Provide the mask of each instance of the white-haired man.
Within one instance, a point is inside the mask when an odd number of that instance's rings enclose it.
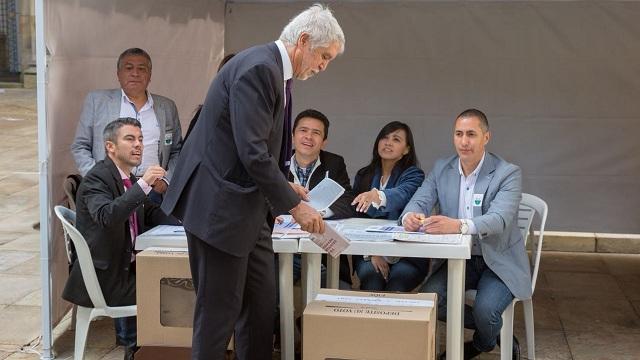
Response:
[[[273,324],[273,314],[275,307],[275,279],[271,232],[274,216],[289,212],[306,231],[323,233],[322,215],[300,200],[307,195],[289,185],[286,175],[291,157],[291,107],[290,86],[292,78],[304,80],[324,70],[333,59],[344,50],[344,33],[329,9],[321,5],[313,5],[292,19],[276,42],[250,48],[239,53],[224,66],[212,83],[204,102],[200,117],[182,151],[169,189],[162,205],[163,210],[182,220],[187,233],[191,269],[196,293],[192,350],[192,359],[222,359],[228,342],[235,328],[236,351],[239,359],[271,359]]]

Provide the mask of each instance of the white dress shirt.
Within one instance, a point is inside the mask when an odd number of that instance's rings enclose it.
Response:
[[[120,111],[120,117],[128,117],[137,119],[141,124],[144,148],[143,152],[142,161],[140,165],[132,169],[133,174],[138,177],[141,177],[149,166],[160,164],[159,157],[159,142],[160,133],[159,124],[153,107],[154,105],[153,99],[147,91],[147,101],[138,112],[134,104],[122,89],[122,99]]]
[[[286,109],[286,84],[287,80],[292,79],[293,75],[292,70],[292,64],[284,44],[281,40],[276,40],[275,43],[279,50],[282,59],[283,67],[283,73],[285,100],[284,105]]]
[[[458,162],[458,168],[460,176],[459,202],[458,215],[458,219],[465,219],[468,226],[468,230],[465,234],[477,234],[476,226],[472,220],[473,216],[473,202],[474,190],[478,175],[483,165],[486,153],[483,153],[481,160],[472,173],[465,177],[460,160]],[[482,255],[481,248],[478,237],[474,236],[473,238],[471,251],[472,255]]]

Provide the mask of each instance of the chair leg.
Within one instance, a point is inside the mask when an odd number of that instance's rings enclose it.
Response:
[[[523,301],[523,308],[525,321],[528,359],[535,360],[535,342],[534,323],[533,306],[532,299],[528,299]]]
[[[505,310],[502,315],[503,324],[500,333],[500,346],[501,360],[512,360],[513,333],[514,302],[512,302]]]
[[[77,314],[77,305],[74,304],[72,308],[71,321],[69,330],[75,330]]]
[[[74,360],[83,360],[87,337],[91,320],[91,314],[93,309],[79,306],[77,308],[76,323],[76,327],[74,353]]]

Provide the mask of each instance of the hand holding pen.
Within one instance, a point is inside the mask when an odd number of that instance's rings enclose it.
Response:
[[[404,230],[414,232],[420,231],[424,231],[424,228],[427,221],[425,214],[420,213],[408,212],[404,217],[403,222]]]

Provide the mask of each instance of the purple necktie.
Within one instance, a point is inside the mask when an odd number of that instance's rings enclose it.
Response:
[[[281,169],[286,176],[288,174],[289,170],[290,161],[292,156],[292,121],[291,117],[292,111],[292,105],[291,92],[292,78],[286,81],[285,91],[286,95],[286,101],[284,118],[283,135],[280,156],[280,165]]]
[[[135,238],[137,237],[138,233],[138,224],[136,211],[134,210],[130,216],[129,215],[130,232],[131,230],[132,240],[131,238],[133,247],[135,244]],[[123,181],[124,185],[127,190],[131,188],[132,187],[132,183],[130,179],[126,178],[127,179],[123,179]]]

